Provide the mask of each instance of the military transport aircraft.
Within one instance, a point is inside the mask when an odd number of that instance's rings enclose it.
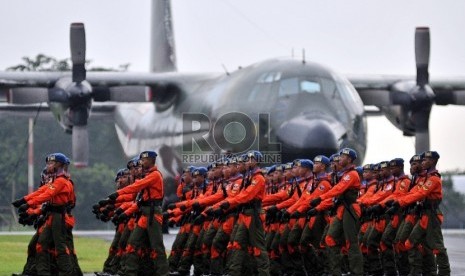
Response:
[[[405,135],[416,136],[416,153],[429,149],[428,123],[432,105],[465,104],[465,79],[429,80],[428,68],[430,43],[429,29],[425,27],[417,28],[415,34],[415,46],[417,73],[416,80],[400,76],[352,76],[348,78],[334,72],[325,66],[304,60],[288,59],[271,59],[245,67],[231,73],[205,74],[185,74],[176,72],[175,50],[169,0],[154,0],[152,8],[152,28],[151,73],[101,72],[85,72],[85,32],[83,23],[71,23],[70,42],[73,67],[71,72],[0,72],[0,90],[5,92],[8,103],[18,105],[46,102],[61,126],[72,133],[73,161],[76,166],[87,166],[88,153],[87,121],[94,102],[123,102],[114,105],[115,123],[118,137],[127,156],[133,156],[145,149],[156,149],[161,157],[159,163],[167,178],[176,175],[182,165],[191,161],[209,162],[204,159],[194,159],[206,153],[242,152],[252,148],[259,149],[266,153],[280,153],[282,163],[301,156],[312,157],[316,154],[332,154],[342,147],[356,148],[362,162],[366,147],[366,114],[364,106],[376,106]]]

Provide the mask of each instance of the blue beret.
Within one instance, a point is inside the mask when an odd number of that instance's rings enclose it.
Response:
[[[409,162],[411,163],[416,162],[420,162],[421,160],[421,156],[417,154],[415,155],[413,155],[410,160]]]
[[[427,157],[430,158],[437,160],[440,158],[439,154],[435,151],[426,151],[422,153],[421,156],[422,159],[427,158]]]
[[[401,158],[396,158],[391,160],[389,166],[390,164],[390,168],[391,167],[399,166],[400,167],[404,165],[404,160]]]
[[[155,158],[157,157],[157,153],[154,151],[144,151],[142,152],[141,152],[139,157],[140,159],[145,158]]]
[[[121,177],[125,175],[127,169],[119,169],[117,172],[115,179],[116,182],[120,177]]]
[[[313,161],[314,163],[318,162],[322,163],[327,166],[331,165],[330,164],[330,159],[327,157],[323,155],[319,155],[315,157]]]
[[[197,167],[193,170],[192,175],[194,176],[198,175],[205,176],[207,175],[207,170],[208,172],[207,168],[203,167]]]
[[[247,153],[247,158],[246,160],[250,159],[248,158],[253,158],[258,162],[262,160],[263,156],[261,152],[260,151],[252,150],[248,152]]]
[[[362,166],[358,166],[354,169],[358,172],[356,173],[362,174],[363,172],[363,167]]]
[[[190,165],[188,166],[187,167],[183,169],[183,173],[192,173],[195,167],[195,166]]]
[[[340,154],[344,154],[349,156],[353,160],[355,160],[357,158],[357,154],[356,151],[350,148],[343,148],[342,150],[341,148]]]
[[[267,174],[269,169],[271,168],[269,167],[265,167],[261,168],[261,170],[262,174]]]
[[[275,170],[276,171],[282,172],[284,170],[284,166],[286,165],[281,164],[280,165],[276,165]]]
[[[245,162],[247,159],[247,154],[243,154],[237,157],[237,162]]]
[[[302,159],[298,160],[295,164],[297,166],[306,168],[313,169],[313,165],[314,165],[312,161],[308,159]]]
[[[331,155],[329,159],[330,159],[330,162],[338,162],[340,158],[340,156],[337,152],[336,154]]]
[[[369,171],[374,170],[374,168],[375,164],[367,164],[363,165],[363,170],[367,170]]]
[[[69,164],[69,158],[64,155],[65,154],[59,153],[51,153],[53,154],[49,154],[46,158],[46,162],[50,161],[54,161],[59,162],[63,164]]]
[[[276,171],[277,166],[276,165],[272,165],[271,168],[270,166],[267,172],[267,174],[270,174],[274,172],[275,171]]]
[[[384,168],[388,168],[389,166],[389,161],[383,161],[379,163],[379,167],[380,169]]]
[[[283,169],[286,170],[294,168],[293,167],[293,163],[291,162],[289,162],[283,165],[284,166]]]
[[[139,161],[139,157],[135,157],[133,158],[127,162],[127,167],[128,169],[132,167],[136,167],[137,166]]]

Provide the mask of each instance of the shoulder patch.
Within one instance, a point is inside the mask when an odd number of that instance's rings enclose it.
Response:
[[[392,190],[392,184],[388,184],[384,189],[385,191],[389,191]]]
[[[430,180],[428,180],[425,184],[426,187],[430,187],[432,185],[432,181]]]
[[[252,180],[251,185],[254,186],[258,183],[254,180]]]
[[[345,181],[349,181],[351,178],[349,174],[348,174],[344,176],[343,179]]]
[[[322,191],[324,191],[326,187],[323,185],[319,185],[319,189]]]
[[[50,183],[46,185],[48,186],[48,188],[53,190],[56,188]]]
[[[403,191],[406,189],[406,184],[403,180],[399,185],[400,185],[399,188],[402,192]]]

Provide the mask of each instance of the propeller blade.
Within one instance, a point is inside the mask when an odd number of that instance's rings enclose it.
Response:
[[[430,32],[428,27],[417,27],[415,33],[415,51],[417,74],[417,86],[423,86],[429,82],[429,75],[428,71],[430,51]]]
[[[73,64],[72,71],[72,78],[73,82],[81,82],[86,79],[85,61],[86,55],[86,48],[85,29],[83,23],[72,23],[70,29],[70,40],[71,60]]]
[[[423,153],[424,152],[430,149],[430,144],[429,131],[424,132],[416,131],[415,134],[415,149],[417,154]]]
[[[415,127],[415,145],[416,153],[421,153],[430,149],[429,126],[429,118],[432,106],[433,105],[425,105],[418,109],[412,111],[412,117]]]
[[[7,96],[9,103],[16,104],[34,104],[48,101],[48,89],[39,87],[20,87],[18,88],[14,88],[10,89],[9,93]]]
[[[76,167],[87,167],[88,163],[89,151],[89,146],[88,133],[87,126],[73,126],[72,133],[72,156],[73,162]]]

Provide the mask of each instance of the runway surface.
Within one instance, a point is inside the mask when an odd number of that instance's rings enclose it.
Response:
[[[445,245],[447,249],[451,266],[452,271],[452,275],[465,276],[465,230],[443,230]],[[111,241],[113,237],[113,232],[104,231],[86,232],[81,232],[77,231],[75,235],[81,236],[96,237],[101,238],[106,240]],[[164,243],[167,250],[171,249],[172,244],[175,238],[177,230],[170,230],[170,234],[164,234]],[[92,274],[86,274],[86,276],[94,275]]]

